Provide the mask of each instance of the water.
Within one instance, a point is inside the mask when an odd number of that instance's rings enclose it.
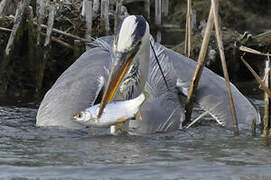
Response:
[[[271,138],[251,137],[249,132],[245,130],[241,131],[241,135],[237,137],[233,136],[231,131],[219,127],[212,123],[204,123],[187,131],[180,131],[164,134],[158,134],[150,136],[134,136],[124,135],[116,137],[108,135],[91,135],[86,131],[71,131],[58,129],[38,128],[34,126],[37,109],[33,108],[6,106],[0,107],[0,179],[193,179],[212,179],[249,180],[253,179],[262,180],[271,179]],[[262,107],[262,101],[256,101],[257,105]]]

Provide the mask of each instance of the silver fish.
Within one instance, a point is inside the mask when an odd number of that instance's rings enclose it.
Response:
[[[100,108],[100,104],[95,105],[88,108],[81,112],[76,114],[73,118],[74,121],[81,124],[86,126],[97,127],[109,127],[116,124],[123,122],[136,116],[138,116],[138,119],[141,119],[141,114],[140,116],[139,108],[146,98],[146,93],[141,93],[139,96],[133,99],[124,101],[114,101],[110,103],[108,103],[103,111],[102,115],[99,119],[97,118],[99,109]]]

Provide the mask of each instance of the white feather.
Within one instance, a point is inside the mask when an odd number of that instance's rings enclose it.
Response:
[[[134,33],[136,26],[136,16],[128,16],[128,17],[124,19],[123,23],[120,30],[118,43],[117,46],[117,51],[122,52],[123,52],[129,48],[130,46],[131,48],[133,38],[132,35]]]

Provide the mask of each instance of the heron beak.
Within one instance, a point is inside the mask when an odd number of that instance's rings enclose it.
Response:
[[[124,77],[128,70],[130,66],[135,53],[119,53],[119,52],[115,54],[115,59],[113,63],[109,77],[109,79],[106,87],[105,92],[102,99],[100,104],[100,108],[98,114],[98,119],[100,118],[107,103],[111,101],[115,93]]]

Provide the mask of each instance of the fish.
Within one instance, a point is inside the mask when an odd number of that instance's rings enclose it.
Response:
[[[86,109],[76,114],[73,118],[74,121],[82,125],[91,127],[102,128],[110,127],[111,125],[115,125],[126,121],[131,119],[135,117],[137,117],[137,119],[142,119],[140,112],[140,108],[143,103],[147,97],[149,95],[145,92],[142,92],[139,96],[133,99],[122,101],[114,101],[110,103],[108,103],[103,111],[103,112],[102,116],[98,119],[98,114],[100,106],[100,104],[97,104]]]

